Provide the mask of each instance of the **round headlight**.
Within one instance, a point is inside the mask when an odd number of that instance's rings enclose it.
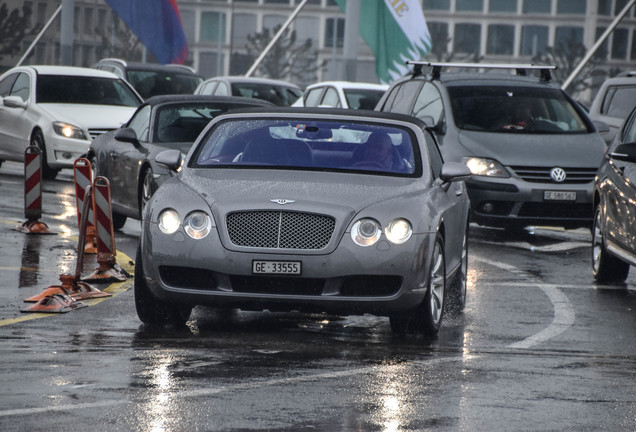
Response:
[[[191,213],[185,218],[184,223],[184,227],[185,231],[191,238],[196,239],[201,239],[205,237],[209,234],[211,227],[211,220],[208,214],[204,212],[200,211],[196,211]]]
[[[172,234],[178,230],[180,223],[180,219],[178,214],[175,210],[171,209],[164,209],[159,215],[159,227],[162,232],[166,234]]]
[[[352,227],[351,236],[353,241],[360,246],[370,246],[376,243],[379,239],[381,235],[381,228],[379,223],[372,219],[361,219],[356,221]]]
[[[404,219],[399,218],[391,221],[385,229],[385,235],[387,236],[388,240],[395,244],[401,244],[407,241],[411,237],[412,233],[412,229],[411,225],[408,221]]]

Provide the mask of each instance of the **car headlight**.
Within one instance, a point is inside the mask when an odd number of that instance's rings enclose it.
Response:
[[[351,234],[352,239],[358,246],[370,246],[376,243],[379,239],[381,235],[381,227],[379,223],[373,219],[366,218],[356,221],[352,227]]]
[[[510,176],[504,167],[498,162],[492,159],[484,158],[470,157],[463,160],[470,170],[472,174],[477,176],[498,177],[506,178]]]
[[[67,138],[71,138],[84,140],[88,139],[84,133],[81,128],[67,123],[61,122],[53,122],[53,128],[56,134],[63,136]]]
[[[410,223],[406,219],[398,218],[393,220],[389,223],[385,229],[385,234],[388,240],[395,244],[400,244],[404,243],[409,240],[412,234],[412,228]]]
[[[180,218],[178,214],[175,210],[171,209],[164,209],[159,215],[159,227],[162,232],[166,234],[171,234],[175,233],[178,229],[180,224]]]
[[[191,213],[185,218],[184,223],[184,227],[185,231],[191,238],[196,239],[201,239],[205,237],[209,234],[211,227],[211,220],[208,214],[202,211],[196,211]]]

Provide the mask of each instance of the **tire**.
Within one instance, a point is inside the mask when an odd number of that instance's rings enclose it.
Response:
[[[144,172],[142,178],[142,182],[139,189],[140,190],[139,197],[139,220],[143,220],[144,211],[148,202],[156,190],[154,183],[153,173],[152,168],[147,168]]]
[[[455,315],[462,313],[465,308],[466,301],[467,287],[468,254],[468,223],[463,237],[462,254],[460,266],[452,281],[449,286],[446,303],[447,313]]]
[[[423,301],[415,310],[390,317],[390,324],[393,331],[397,333],[422,333],[428,336],[435,336],[438,332],[441,325],[444,312],[444,306],[446,298],[446,276],[444,242],[442,235],[438,231],[435,241],[429,267],[429,279],[427,292]]]
[[[623,283],[627,278],[630,269],[630,265],[612,254],[605,248],[602,227],[602,212],[601,205],[596,207],[592,231],[592,269],[595,280],[602,283]]]
[[[112,216],[113,228],[115,230],[121,230],[125,224],[127,220],[127,216],[112,212]]]
[[[183,305],[170,302],[163,301],[154,297],[150,291],[145,280],[141,257],[141,246],[137,247],[134,277],[134,295],[136,311],[140,320],[146,324],[160,325],[158,324],[184,325],[188,319],[192,310],[192,306]]]
[[[44,138],[40,130],[35,130],[31,136],[30,145],[33,146],[37,146],[41,151],[41,170],[43,179],[51,180],[55,179],[60,170],[51,168],[50,168],[47,161],[47,157],[45,143]]]

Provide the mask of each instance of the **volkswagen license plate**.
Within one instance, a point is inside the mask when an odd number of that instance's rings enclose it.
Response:
[[[259,261],[255,260],[252,264],[252,272],[255,274],[286,274],[301,275],[301,261]]]
[[[553,200],[568,201],[572,201],[576,200],[576,192],[572,191],[544,191],[544,200]]]

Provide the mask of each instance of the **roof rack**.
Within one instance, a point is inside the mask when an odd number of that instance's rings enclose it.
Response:
[[[405,63],[414,65],[413,76],[417,76],[422,74],[422,68],[425,66],[433,68],[432,75],[432,79],[439,79],[441,74],[441,69],[444,67],[469,68],[492,69],[512,69],[516,70],[517,75],[525,76],[528,70],[539,70],[541,75],[541,79],[548,82],[551,80],[551,71],[556,70],[556,66],[526,64],[499,64],[477,63],[454,63],[442,62],[438,63],[434,62],[416,61],[408,61]]]

